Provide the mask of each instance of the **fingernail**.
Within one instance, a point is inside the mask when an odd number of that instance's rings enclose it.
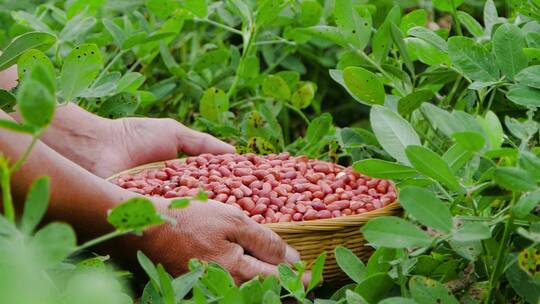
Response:
[[[300,256],[298,252],[293,248],[288,245],[286,247],[285,258],[286,262],[292,264],[300,261]]]

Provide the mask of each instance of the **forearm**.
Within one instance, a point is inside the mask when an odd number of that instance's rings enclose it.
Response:
[[[70,103],[56,108],[55,116],[50,125],[41,136],[41,140],[48,146],[77,164],[88,170],[93,171],[104,152],[103,143],[106,138],[112,136],[112,120],[106,119],[90,113],[74,104]],[[21,122],[21,117],[17,111],[9,115],[16,120]],[[94,159],[88,159],[88,154],[94,155]]]
[[[49,176],[51,180],[50,202],[46,217],[50,220],[58,220],[68,222],[84,237],[91,237],[102,234],[112,229],[106,221],[107,210],[126,199],[135,195],[103,180],[95,176],[59,154],[41,142],[38,142],[19,171],[12,176],[12,188],[16,203],[20,205],[33,181],[40,176]],[[0,151],[14,163],[24,152],[31,141],[31,137],[2,129],[0,129]],[[0,119],[9,119],[8,115],[0,111]]]

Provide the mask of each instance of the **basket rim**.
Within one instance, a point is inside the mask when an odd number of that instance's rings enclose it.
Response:
[[[401,208],[399,203],[397,200],[384,207],[360,214],[337,217],[336,218],[312,220],[306,221],[298,221],[262,224],[276,232],[287,233],[303,233],[311,231],[331,231],[340,230],[349,227],[358,227],[370,220],[377,217],[396,214],[400,212]],[[166,162],[173,161],[185,161],[185,158],[177,158],[168,160],[149,163],[137,166],[117,173],[105,179],[107,181],[111,181],[123,175],[139,173],[144,170],[162,168]]]

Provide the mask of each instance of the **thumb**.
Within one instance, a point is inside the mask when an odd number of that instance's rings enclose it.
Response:
[[[178,129],[176,133],[177,145],[178,150],[190,155],[196,155],[205,153],[216,154],[235,153],[235,147],[218,139],[206,133],[193,130],[181,124],[178,124]]]

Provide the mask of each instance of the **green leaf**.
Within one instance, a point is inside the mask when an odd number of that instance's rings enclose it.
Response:
[[[179,199],[175,199],[170,202],[169,208],[185,208],[189,206],[190,200],[187,198],[183,198]]]
[[[420,145],[420,139],[410,124],[398,114],[387,108],[382,106],[373,106],[370,113],[370,120],[372,128],[381,146],[393,157],[400,162],[409,165],[411,164],[405,154],[405,148],[410,145]]]
[[[459,144],[454,144],[443,154],[442,158],[449,166],[452,172],[456,172],[464,166],[474,155],[473,153]]]
[[[202,116],[212,121],[216,122],[220,122],[223,113],[229,110],[229,101],[225,92],[217,88],[213,87],[206,90],[201,99],[199,105],[199,111]]]
[[[485,3],[483,12],[483,16],[484,24],[486,31],[486,35],[491,36],[492,30],[494,25],[499,22],[498,14],[497,11],[496,6],[493,0],[487,0]]]
[[[25,124],[35,128],[41,128],[45,127],[51,122],[56,106],[56,101],[54,93],[54,75],[40,64],[38,64],[33,67],[28,76],[21,84],[17,94],[18,105],[20,112]]]
[[[16,99],[14,95],[9,91],[1,89],[0,90],[0,109],[2,109],[7,112],[11,112],[13,107],[16,103]]]
[[[452,238],[454,241],[463,242],[479,241],[480,240],[489,239],[491,236],[491,232],[488,226],[481,222],[466,222],[453,233]]]
[[[175,0],[146,0],[145,3],[149,11],[154,15],[162,19],[166,19],[172,15],[173,15],[176,10],[180,7],[179,2]]]
[[[359,294],[369,303],[376,303],[385,297],[394,284],[394,281],[385,273],[377,273],[366,278],[366,279],[359,283],[355,290]]]
[[[531,66],[524,69],[518,73],[515,77],[515,81],[520,83],[522,85],[535,88],[540,89],[540,66],[534,65],[536,66]]]
[[[131,93],[123,92],[124,93],[119,93],[108,98],[105,101],[101,106],[98,112],[99,116],[110,118],[118,118],[128,116],[134,114],[139,105],[139,100],[137,96]]]
[[[459,20],[465,27],[469,32],[471,34],[476,38],[482,37],[484,34],[484,29],[483,29],[481,24],[473,17],[467,13],[463,11],[458,11],[457,13]]]
[[[295,107],[299,109],[304,109],[308,107],[312,102],[315,96],[316,91],[317,87],[314,83],[310,82],[303,82],[299,87],[293,94],[291,98],[291,104]]]
[[[458,180],[454,175],[446,162],[436,153],[424,147],[416,145],[410,145],[405,150],[406,155],[413,167],[421,173],[438,181],[454,191],[463,193],[464,191]]]
[[[312,120],[308,127],[306,134],[306,141],[309,143],[315,143],[320,141],[329,131],[331,127],[332,121],[332,116],[328,113],[324,113],[316,118]]]
[[[385,20],[374,35],[372,41],[372,54],[374,57],[376,62],[379,63],[387,56],[392,45],[392,38],[390,33],[392,24],[398,24],[400,20],[400,16],[401,10],[398,5],[394,5],[391,10],[387,14]]]
[[[372,275],[378,273],[385,273],[389,271],[392,267],[391,263],[396,257],[397,250],[395,249],[383,247],[378,247],[372,254],[369,259],[365,270],[367,275]]]
[[[413,276],[409,281],[409,286],[412,297],[418,304],[433,304],[433,303],[458,304],[459,303],[449,290],[443,285],[437,281],[425,277],[419,276]]]
[[[95,17],[88,16],[84,13],[80,13],[69,20],[65,25],[62,30],[59,34],[59,41],[74,42],[81,36],[84,35],[89,31],[96,25],[97,21]]]
[[[39,50],[44,51],[50,48],[56,41],[56,37],[50,34],[42,32],[29,32],[15,38],[3,51],[2,55],[0,55],[0,71],[4,70],[13,65],[24,52],[30,49],[35,49]]]
[[[448,51],[451,60],[454,65],[463,72],[464,75],[475,81],[481,81],[485,82],[494,81],[498,81],[499,77],[499,70],[495,63],[495,57],[486,49],[481,45],[477,43],[472,39],[467,37],[451,37],[448,41]]]
[[[440,50],[440,51],[447,52],[447,45],[446,41],[434,32],[424,27],[418,26],[416,26],[408,30],[408,35],[416,37],[421,39],[431,44]]]
[[[413,92],[401,98],[398,102],[398,113],[403,116],[409,115],[415,110],[424,102],[429,101],[434,95],[433,91],[429,90],[421,89]]]
[[[195,62],[194,67],[195,71],[201,71],[208,68],[216,66],[225,66],[228,64],[229,54],[229,50],[223,48],[212,50],[205,53]]]
[[[303,26],[313,26],[319,23],[323,13],[323,8],[319,2],[315,0],[303,0],[300,4],[300,11],[298,17],[298,22]],[[269,0],[269,2],[274,2],[271,0]]]
[[[494,179],[495,183],[504,188],[511,191],[520,192],[525,192],[534,190],[536,187],[535,179],[529,172],[523,169],[514,167],[499,167],[495,169]]]
[[[89,87],[100,71],[102,64],[102,58],[97,46],[93,44],[84,44],[75,48],[66,58],[61,71],[60,80],[60,85],[63,95],[66,100],[70,101],[79,96],[80,93]]]
[[[41,177],[34,181],[27,195],[24,206],[24,210],[21,223],[21,229],[23,233],[27,234],[31,234],[40,222],[45,214],[48,205],[49,197],[49,177]]]
[[[495,32],[493,36],[493,50],[495,54],[497,63],[504,75],[508,77],[508,79],[513,80],[514,76],[528,66],[528,59],[523,50],[526,46],[525,37],[518,26],[511,24],[502,24]]]
[[[522,151],[520,155],[519,163],[521,168],[522,168],[528,171],[534,177],[536,181],[540,181],[540,158],[533,153],[528,151]]]
[[[342,271],[346,273],[354,282],[359,283],[364,279],[365,273],[365,266],[363,262],[349,249],[340,245],[334,249],[336,261]]]
[[[526,272],[521,269],[516,261],[517,259],[505,270],[505,275],[510,285],[515,291],[519,296],[526,300],[527,303],[536,303],[540,297],[540,287]]]
[[[208,13],[208,9],[207,5],[206,0],[184,0],[184,6],[194,14],[199,17],[206,17]]]
[[[266,291],[263,296],[263,304],[281,304],[280,296],[278,294],[271,290],[266,290]]]
[[[352,291],[353,290],[345,290],[345,297],[347,301],[347,304],[367,304],[370,303],[366,301],[362,296],[357,293]]]
[[[366,223],[364,227],[361,230],[364,236],[369,243],[378,246],[393,248],[426,247],[430,246],[432,242],[432,238],[414,225],[400,218],[391,216],[384,216],[375,218]]]
[[[124,92],[133,93],[143,84],[145,80],[145,76],[137,72],[127,72],[127,73],[123,75],[121,79],[117,82],[117,86],[116,93],[120,93]]]
[[[17,68],[19,81],[24,80],[27,74],[31,72],[32,68],[36,65],[40,65],[48,71],[50,75],[54,75],[54,68],[52,63],[48,57],[42,52],[35,49],[31,49],[24,52],[19,58],[17,62]],[[55,81],[51,81],[51,85],[54,91],[55,85],[56,87]]]
[[[511,86],[506,95],[508,99],[515,103],[519,105],[525,106],[536,107],[540,107],[540,90],[533,88],[521,85],[522,84],[516,84]]]
[[[523,194],[517,202],[513,208],[514,215],[518,218],[523,218],[527,216],[534,208],[540,204],[540,188],[538,188],[531,192]]]
[[[140,231],[149,226],[164,223],[161,217],[150,200],[143,198],[132,198],[117,206],[111,210],[107,218],[109,223],[119,230],[131,230]]]
[[[204,269],[202,267],[191,270],[191,271],[180,276],[172,280],[172,285],[176,301],[180,301],[188,294],[196,282],[200,279],[204,272]]]
[[[307,292],[308,292],[314,288],[321,282],[322,278],[323,270],[327,253],[324,250],[316,259],[313,263],[311,269],[311,279],[308,285],[306,293]]]
[[[161,264],[157,264],[157,270],[161,289],[160,289],[163,301],[167,304],[175,304],[175,299],[173,288],[171,282],[171,278],[164,268]]]
[[[492,150],[500,148],[504,140],[504,132],[500,121],[496,114],[492,111],[488,111],[484,118],[480,116],[476,116],[477,121],[487,135],[489,139],[490,143],[490,147]]]
[[[432,2],[434,7],[439,10],[442,11],[447,12],[451,12],[454,6],[454,8],[458,8],[464,1],[465,0],[433,0]]]
[[[343,76],[344,82],[348,90],[357,101],[368,105],[379,104],[384,104],[385,96],[384,86],[375,74],[361,67],[347,67],[343,72]]]
[[[400,189],[398,200],[405,210],[420,223],[429,227],[434,228],[447,233],[451,231],[452,227],[452,215],[449,209],[441,200],[436,197],[434,193],[423,188],[412,186],[407,186],[407,187]]]
[[[38,231],[30,241],[29,247],[34,256],[34,262],[35,262],[42,267],[47,268],[51,268],[58,265],[74,251],[76,246],[76,237],[74,232],[69,225],[62,223],[50,223],[42,229]]]
[[[377,178],[394,179],[405,179],[413,177],[419,173],[415,169],[398,163],[392,162],[376,159],[366,159],[358,161],[353,164],[353,169],[356,171],[368,176]]]
[[[104,18],[102,22],[105,28],[111,35],[118,46],[121,46],[125,39],[126,39],[126,35],[124,31],[114,22],[108,19]]]
[[[288,265],[284,264],[279,264],[278,269],[279,277],[281,285],[289,292],[296,295],[300,295],[304,294],[304,288],[302,284],[301,278],[297,276],[294,272]]]
[[[422,39],[413,37],[409,37],[404,39],[407,49],[409,53],[414,55],[422,62],[429,65],[437,65],[449,62],[448,54],[438,49],[438,48]]]
[[[322,39],[327,40],[341,46],[346,47],[347,43],[341,34],[338,28],[331,26],[319,25],[317,26],[313,26],[305,28],[301,28],[297,29],[299,32],[315,37]]]
[[[353,6],[352,0],[336,0],[334,12],[335,21],[342,35],[347,42],[359,50],[363,50],[369,41],[371,34],[371,18],[361,18]]]
[[[139,264],[143,269],[148,276],[150,280],[150,282],[154,287],[157,291],[161,289],[160,284],[160,280],[158,272],[155,265],[154,264],[141,250],[137,251],[137,259]]]
[[[264,26],[273,22],[274,22],[280,13],[284,8],[283,4],[284,0],[265,0],[258,3],[258,8],[256,12],[255,23],[256,21],[256,27]],[[302,5],[301,12],[304,12],[304,5]],[[316,24],[318,23],[318,19],[315,23]],[[309,10],[309,8],[306,9]]]
[[[458,145],[471,152],[476,152],[481,150],[485,145],[485,140],[482,134],[474,131],[464,131],[460,132],[456,132],[452,134],[452,137]]]
[[[290,90],[286,82],[280,77],[276,75],[268,75],[264,80],[262,84],[262,93],[266,96],[274,98],[277,100],[287,100],[290,98],[291,94]]]
[[[10,120],[6,120],[0,119],[0,128],[4,128],[12,131],[20,133],[33,134],[36,130],[34,127],[26,125],[20,124],[18,122]]]
[[[406,298],[400,297],[390,297],[392,298],[387,298],[379,302],[378,304],[416,304],[416,302],[414,300]]]
[[[425,9],[416,9],[403,16],[400,23],[399,28],[403,33],[407,33],[410,29],[416,26],[425,26],[427,23],[427,13]]]

